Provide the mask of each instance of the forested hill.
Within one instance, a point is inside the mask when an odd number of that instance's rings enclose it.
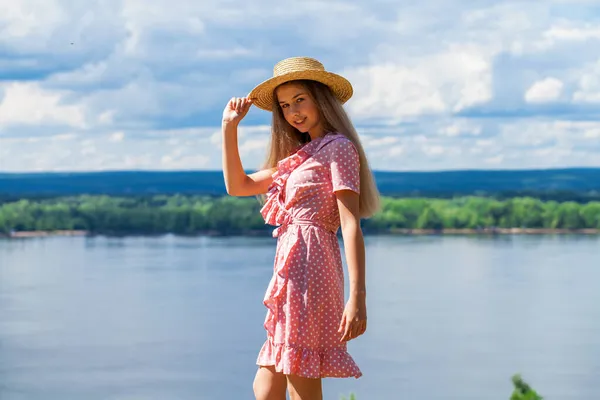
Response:
[[[388,196],[417,196],[444,197],[473,194],[482,195],[515,195],[549,193],[559,193],[596,198],[600,197],[600,168],[578,168],[574,169],[532,170],[479,170],[424,172],[374,172],[381,194]],[[118,172],[72,173],[34,173],[22,174],[0,173],[0,196],[5,197],[54,196],[86,194],[133,195],[166,194],[180,193],[189,194],[224,195],[225,191],[222,171],[158,172],[122,171]]]

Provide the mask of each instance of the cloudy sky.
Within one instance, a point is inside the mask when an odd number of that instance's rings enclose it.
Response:
[[[355,95],[346,106],[362,138],[374,170],[506,169],[581,166],[600,166],[600,1],[596,0],[419,0],[322,1],[224,0],[0,0],[0,171],[76,171],[142,169],[161,170],[220,169],[220,119],[228,98],[243,95],[272,74],[272,67],[278,60],[292,56],[311,56],[320,59],[328,69],[347,76],[355,86]],[[245,168],[258,168],[264,156],[270,114],[253,107],[243,124],[239,142]]]

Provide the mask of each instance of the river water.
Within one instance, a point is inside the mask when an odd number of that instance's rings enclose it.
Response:
[[[0,400],[60,400],[251,399],[256,355],[266,336],[262,324],[266,310],[261,302],[272,271],[275,242],[270,238],[187,238],[168,236],[153,238],[47,238],[0,241]],[[337,399],[354,391],[359,399],[508,399],[512,390],[510,377],[518,372],[547,399],[600,399],[600,237],[575,236],[424,237],[372,236],[366,238],[368,273],[368,329],[365,335],[349,343],[349,349],[365,375],[359,379],[325,379],[325,399]]]

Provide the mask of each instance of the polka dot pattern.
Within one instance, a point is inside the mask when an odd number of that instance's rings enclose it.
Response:
[[[335,191],[345,189],[353,190],[358,193],[360,186],[358,153],[350,140],[338,133],[331,133],[301,146],[294,154],[279,162],[266,202],[261,211],[266,223],[279,226],[273,233],[278,238],[274,264],[274,272],[264,298],[267,313],[264,324],[268,336],[258,355],[257,365],[274,366],[276,371],[310,378],[339,377],[360,377],[362,373],[348,352],[346,343],[340,343],[341,334],[337,332],[344,308],[344,276],[339,243],[336,235],[340,222]]]

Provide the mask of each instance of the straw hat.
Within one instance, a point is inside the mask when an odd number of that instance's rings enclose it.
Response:
[[[273,96],[275,88],[283,83],[295,80],[311,80],[321,82],[329,87],[342,104],[352,97],[353,91],[352,86],[348,80],[341,76],[325,70],[324,65],[315,59],[306,57],[293,57],[282,60],[275,65],[273,72],[273,77],[263,82],[254,88],[250,93],[248,97],[254,100],[254,105],[260,108],[272,112]]]

